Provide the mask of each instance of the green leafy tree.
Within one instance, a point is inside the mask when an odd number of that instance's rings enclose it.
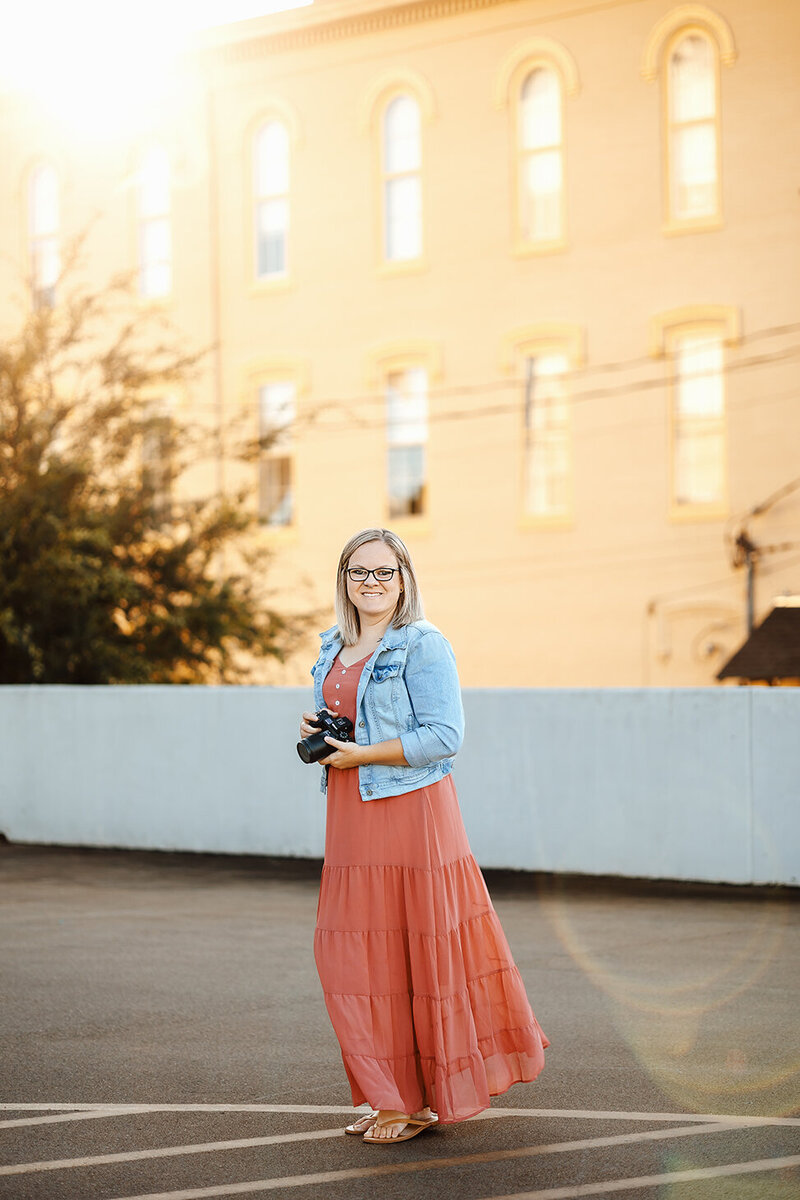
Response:
[[[185,351],[161,318],[139,312],[124,282],[115,282],[98,294],[78,289],[57,306],[31,312],[16,335],[0,344],[0,683],[184,683],[248,681],[260,660],[285,657],[306,633],[313,613],[284,614],[266,605],[268,554],[253,535],[257,518],[242,494],[232,498],[187,495],[186,474],[207,456],[212,461],[223,431],[185,422],[153,405],[153,396],[175,388],[190,389],[200,370],[201,356]],[[264,447],[225,430],[228,450],[251,462]]]

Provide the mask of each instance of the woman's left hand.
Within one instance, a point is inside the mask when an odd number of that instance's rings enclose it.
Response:
[[[339,741],[330,736],[326,735],[325,740],[333,748],[333,752],[324,759],[320,760],[321,765],[333,767],[339,769],[346,769],[364,765],[363,751],[364,747],[350,741],[346,742]]]

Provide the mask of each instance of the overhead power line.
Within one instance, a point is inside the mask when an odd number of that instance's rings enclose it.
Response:
[[[503,390],[519,391],[523,384],[521,377],[509,375],[473,384],[434,385],[427,388],[428,401],[442,398],[483,394]],[[670,376],[662,374],[655,378],[629,382],[615,387],[596,387],[581,391],[570,391],[567,398],[573,402],[603,398],[661,387],[670,381]],[[558,375],[558,379],[568,387],[571,383],[593,373],[610,372],[645,365],[653,366],[654,360],[649,356],[644,358],[605,363],[590,367],[572,368]],[[306,406],[306,412],[319,413],[328,408],[356,405],[385,404],[385,396],[382,390],[348,396],[323,397],[312,405]],[[800,354],[800,342],[773,352],[723,363],[723,373],[754,366],[790,360]],[[717,374],[715,370],[692,372],[692,379]],[[800,330],[800,322],[795,329]]]
[[[305,407],[295,424],[310,424],[323,415],[333,415],[337,409],[348,416],[350,421],[337,421],[325,425],[325,434],[385,428],[385,417],[360,416],[352,411],[354,407],[377,403],[385,406],[385,397],[378,392],[366,396],[321,400],[317,404]],[[595,388],[580,392],[568,392],[564,400],[571,404],[575,404],[635,395],[665,388],[672,382],[670,376],[661,375],[654,378],[636,381],[613,387]],[[470,420],[521,413],[521,401],[519,397],[512,403],[506,402],[444,411],[434,408],[428,411],[428,423],[451,421]],[[463,394],[480,395],[505,390],[520,394],[524,383],[517,378],[459,387],[429,389],[428,401]],[[759,355],[725,364],[722,370],[723,376],[757,367],[793,361],[800,356],[800,342],[773,354]],[[692,373],[692,379],[714,376],[719,372],[709,371]]]

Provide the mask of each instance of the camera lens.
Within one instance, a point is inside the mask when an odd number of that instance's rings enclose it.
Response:
[[[303,762],[307,764],[317,762],[326,757],[333,752],[333,748],[325,740],[325,734],[321,732],[313,734],[297,743],[297,752]]]

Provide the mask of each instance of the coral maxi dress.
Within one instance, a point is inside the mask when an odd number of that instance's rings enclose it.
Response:
[[[354,1104],[411,1113],[430,1105],[444,1122],[460,1121],[488,1108],[491,1095],[502,1094],[515,1082],[533,1080],[544,1066],[544,1049],[549,1043],[531,1011],[520,975],[468,843],[451,776],[404,795],[362,802],[358,787],[358,768],[329,771],[326,844],[314,944],[315,957],[328,1011],[340,1045]],[[323,685],[326,706],[355,720],[357,685],[366,659],[345,669],[337,657]]]

